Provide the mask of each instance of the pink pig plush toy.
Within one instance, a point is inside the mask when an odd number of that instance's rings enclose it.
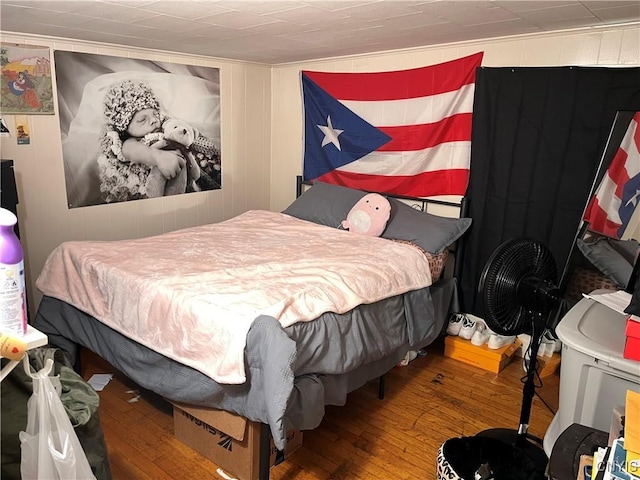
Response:
[[[350,211],[346,219],[341,224],[343,228],[352,232],[373,236],[379,236],[383,233],[390,216],[391,207],[389,202],[384,196],[374,193],[370,193],[361,198]]]

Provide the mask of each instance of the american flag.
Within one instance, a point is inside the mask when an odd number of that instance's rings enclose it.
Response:
[[[345,73],[302,71],[305,130],[303,176],[305,180],[316,180],[376,192],[415,196],[464,195],[469,181],[471,138],[471,121],[476,67],[481,65],[483,52],[436,65],[409,70],[368,73]]]
[[[584,220],[589,223],[590,230],[615,238],[621,238],[638,203],[640,196],[640,130],[638,126],[640,122],[640,113],[635,113],[604,177],[594,196],[591,200],[584,216]]]

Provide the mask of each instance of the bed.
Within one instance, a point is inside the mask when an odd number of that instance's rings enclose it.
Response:
[[[441,333],[451,311],[458,311],[456,278],[441,274],[446,260],[461,254],[460,243],[472,220],[468,218],[448,218],[424,213],[426,199],[390,199],[392,215],[381,238],[357,234],[336,228],[351,208],[366,192],[320,183],[307,188],[284,212],[250,211],[218,224],[196,227],[142,239],[113,242],[65,242],[51,254],[36,283],[43,296],[33,325],[48,335],[49,342],[67,351],[75,362],[80,346],[92,350],[138,384],[176,403],[223,409],[268,426],[277,449],[283,449],[288,429],[310,430],[320,425],[326,405],[343,405],[349,392],[383,375],[401,361],[409,350],[418,350],[432,343]],[[267,300],[254,298],[254,290],[268,290]],[[335,265],[319,254],[323,250],[336,260]],[[330,277],[330,285],[323,284],[316,276]],[[261,466],[261,478],[268,478],[268,467]],[[258,274],[248,263],[258,263]],[[125,252],[144,252],[133,256]]]

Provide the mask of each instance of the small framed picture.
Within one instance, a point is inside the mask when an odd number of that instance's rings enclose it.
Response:
[[[49,48],[40,46],[0,43],[0,63],[2,67],[0,109],[1,114],[54,114],[54,106],[50,54]]]

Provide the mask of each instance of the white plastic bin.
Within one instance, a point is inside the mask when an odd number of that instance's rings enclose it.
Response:
[[[591,299],[582,298],[565,316],[556,328],[557,337],[563,342],[559,396],[559,408],[544,437],[544,450],[549,457],[554,444],[559,435],[574,422],[608,432],[612,421],[613,409],[615,405],[624,405],[627,390],[640,391],[640,362],[623,358],[622,354],[625,342],[625,328],[627,315],[621,314]]]

